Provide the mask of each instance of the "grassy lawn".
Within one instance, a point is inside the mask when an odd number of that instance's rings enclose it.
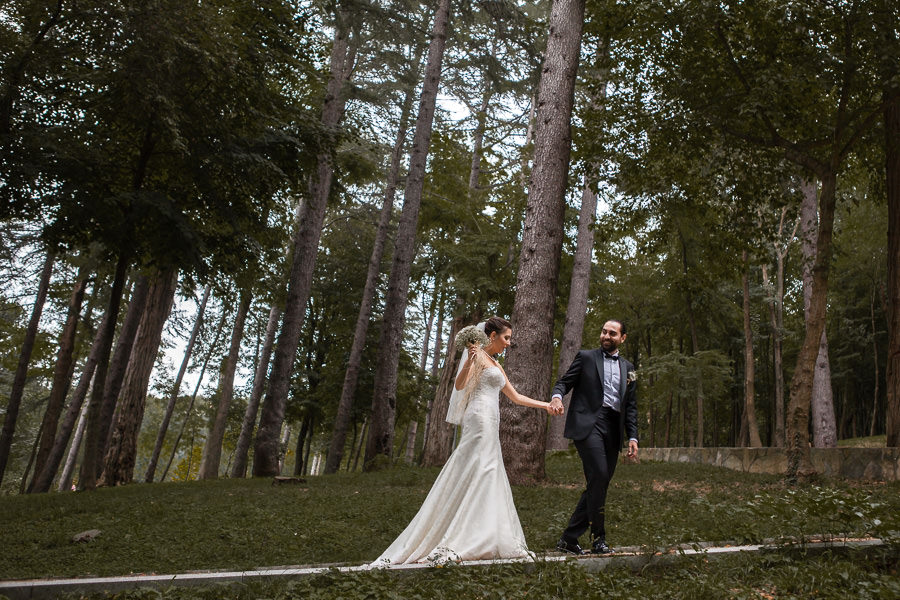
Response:
[[[212,481],[129,486],[93,492],[0,497],[0,548],[0,579],[177,572],[206,569],[246,569],[263,566],[359,563],[375,559],[412,518],[438,471],[405,467],[374,473],[309,478],[305,484],[273,486],[269,479]],[[608,499],[609,542],[614,546],[641,546],[650,549],[697,541],[755,542],[766,538],[799,537],[821,534],[836,536],[875,535],[897,541],[900,530],[900,483],[859,483],[828,480],[796,487],[786,486],[779,477],[749,474],[699,465],[647,463],[619,466]],[[581,466],[575,453],[561,453],[548,458],[548,482],[536,487],[515,487],[513,492],[529,547],[538,553],[552,548],[582,489]],[[543,565],[526,577],[567,578],[566,565]],[[73,544],[72,535],[93,528],[103,533],[91,543]],[[282,588],[277,594],[293,594],[303,583]],[[488,568],[471,577],[495,577]],[[763,565],[755,565],[761,576],[773,570]],[[384,574],[362,574],[375,581]],[[791,569],[790,563],[779,563],[779,569]],[[690,569],[703,569],[701,562]]]
[[[571,562],[474,568],[447,568],[418,571],[413,575],[379,571],[347,574],[332,572],[291,581],[282,580],[241,585],[135,590],[109,595],[93,594],[90,599],[125,600],[217,600],[221,598],[285,600],[319,600],[408,599],[434,600],[526,598],[569,600],[575,598],[601,598],[613,600],[631,600],[644,598],[682,600],[759,599],[822,599],[845,600],[852,598],[895,600],[900,596],[900,579],[897,575],[899,554],[897,545],[861,553],[806,556],[798,552],[773,552],[768,554],[733,556],[712,561],[701,558],[685,558],[666,568],[649,569],[638,573],[623,569],[589,573]],[[69,595],[69,600],[84,599],[79,595]]]

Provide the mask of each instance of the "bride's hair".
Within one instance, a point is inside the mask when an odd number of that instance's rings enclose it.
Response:
[[[485,322],[484,329],[489,338],[491,333],[495,332],[501,334],[507,329],[511,329],[512,325],[509,321],[498,316],[492,316]]]

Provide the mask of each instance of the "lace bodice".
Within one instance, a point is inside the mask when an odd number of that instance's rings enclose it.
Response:
[[[477,418],[481,420],[487,418],[492,421],[499,421],[499,393],[506,383],[505,376],[500,368],[492,365],[485,369],[477,386],[471,397],[465,414],[463,418],[464,422]]]

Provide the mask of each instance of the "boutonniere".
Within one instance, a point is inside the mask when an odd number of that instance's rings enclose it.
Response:
[[[636,370],[632,370],[627,373],[626,379],[627,383],[631,383],[636,382],[637,378]]]

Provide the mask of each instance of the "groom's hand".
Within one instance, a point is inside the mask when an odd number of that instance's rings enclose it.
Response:
[[[636,458],[638,453],[638,443],[634,440],[629,440],[628,448],[626,456],[629,458]]]

